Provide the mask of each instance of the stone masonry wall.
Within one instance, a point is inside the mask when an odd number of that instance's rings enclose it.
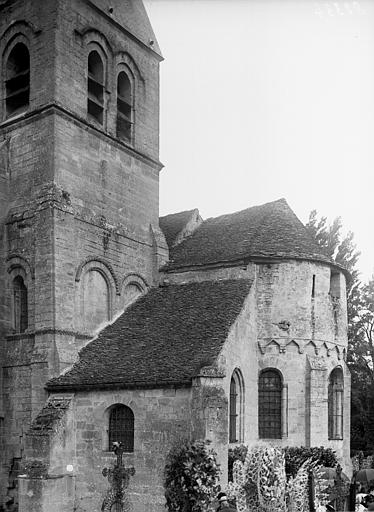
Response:
[[[126,64],[135,76],[135,130],[133,146],[136,150],[158,161],[159,139],[159,80],[158,76],[159,58],[152,52],[128,37],[107,17],[101,16],[84,0],[59,0],[58,19],[59,30],[57,34],[56,75],[56,102],[82,119],[86,119],[87,101],[87,59],[91,42],[97,43],[105,57],[105,110],[103,130],[115,138],[116,128],[115,129],[117,76],[122,63]]]
[[[142,292],[155,281],[159,256],[168,252],[158,226],[158,173],[161,166],[158,161],[158,57],[131,37],[127,37],[121,29],[84,1],[24,0],[17,2],[7,2],[0,7],[0,326],[1,385],[0,416],[4,415],[0,445],[0,507],[4,500],[11,468],[22,450],[22,434],[45,401],[44,383],[73,361],[77,352],[89,337],[78,322],[81,311],[78,297],[80,293],[79,268],[83,274],[92,259],[99,262],[100,271],[106,273],[111,296],[110,318],[124,306],[126,285],[136,283]],[[13,41],[23,41],[30,51],[30,102],[28,111],[6,120],[4,77],[6,59]],[[101,45],[107,53],[105,101],[106,115],[103,127],[87,121],[87,55],[91,43]],[[127,145],[115,138],[116,75],[123,64],[134,73],[135,81],[135,133],[133,143]],[[23,335],[13,334],[11,281],[19,271],[23,277],[28,291],[28,329]]]
[[[341,273],[340,283],[339,298],[334,298],[330,292],[331,270],[325,265],[306,262],[287,262],[280,264],[259,266],[256,281],[259,370],[267,368],[276,368],[281,372],[287,398],[287,424],[280,444],[287,445],[323,446],[334,448],[345,470],[350,471],[349,445],[350,387],[350,375],[345,361],[347,346],[347,325],[345,291],[345,279]],[[328,440],[328,382],[331,371],[337,367],[341,367],[344,375],[344,440]],[[312,297],[313,277],[314,275],[314,292]]]
[[[225,369],[222,387],[228,400],[231,375],[236,367],[242,372],[245,390],[244,407],[244,442],[249,445],[258,441],[258,379],[261,369],[274,368],[280,371],[283,379],[284,421],[281,440],[267,440],[281,445],[306,446],[325,445],[334,449],[346,471],[350,471],[349,447],[350,375],[345,361],[347,345],[347,326],[344,275],[340,275],[340,290],[333,290],[340,298],[331,295],[331,268],[327,265],[309,262],[285,261],[281,263],[257,265],[251,264],[245,269],[238,267],[234,268],[203,270],[167,274],[163,277],[171,282],[200,281],[207,279],[254,278],[251,294],[243,311],[232,330],[222,354],[222,365]],[[344,375],[344,405],[343,440],[328,440],[328,382],[331,371],[336,367],[341,367]]]
[[[50,438],[48,466],[50,475],[57,474],[75,477],[75,497],[74,510],[81,512],[95,510],[100,510],[102,502],[109,485],[107,479],[102,476],[102,469],[114,463],[115,457],[108,447],[108,432],[109,408],[115,404],[121,403],[131,408],[135,419],[134,453],[123,454],[125,466],[135,466],[136,474],[130,480],[130,498],[136,512],[155,511],[161,512],[164,508],[164,492],[162,482],[162,469],[165,463],[165,457],[171,446],[178,440],[188,438],[191,430],[190,388],[177,389],[103,391],[77,392],[71,403],[69,411],[69,420],[64,429]],[[33,489],[32,483],[22,485],[27,492]],[[29,448],[27,461],[31,461],[33,454]],[[48,502],[43,501],[45,508],[39,510],[48,510]],[[63,395],[49,399],[61,400]],[[68,465],[72,466],[70,474],[66,469]],[[26,512],[27,508],[21,508],[21,512]],[[48,492],[43,491],[48,500]]]

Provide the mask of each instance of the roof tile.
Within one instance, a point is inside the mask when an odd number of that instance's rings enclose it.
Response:
[[[251,287],[251,280],[222,280],[178,285],[171,285],[152,289],[131,306],[112,324],[107,327],[92,341],[80,351],[78,360],[69,371],[48,382],[47,388],[51,390],[66,389],[76,389],[88,387],[109,387],[113,386],[126,387],[137,385],[147,386],[189,383],[202,367],[211,365],[219,354],[233,323],[243,307],[243,302]]]
[[[205,220],[194,232],[194,233],[170,250],[170,260],[165,269],[173,269],[214,264],[239,260],[249,260],[255,257],[270,257],[297,258],[333,262],[323,252],[306,228],[296,216],[284,199],[253,207],[231,214]]]

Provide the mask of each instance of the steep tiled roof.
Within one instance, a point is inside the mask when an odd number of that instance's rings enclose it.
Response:
[[[159,218],[159,223],[160,227],[164,234],[169,248],[172,247],[178,235],[184,228],[187,224],[193,215],[198,211],[194,208],[193,210],[185,211],[167,215]]]
[[[170,261],[166,268],[172,269],[249,259],[257,257],[267,257],[296,258],[331,262],[330,258],[326,257],[305,227],[293,212],[284,199],[252,207],[235,213],[208,219],[201,224],[192,235],[170,250]]]
[[[66,373],[48,382],[47,388],[51,390],[113,387],[154,386],[188,384],[201,368],[212,364],[222,348],[231,326],[242,309],[243,302],[251,287],[251,282],[247,280],[223,280],[167,286],[153,289],[126,310],[114,323],[106,328],[92,341],[80,351],[78,362]]]

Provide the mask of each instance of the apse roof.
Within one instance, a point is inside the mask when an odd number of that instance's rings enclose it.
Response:
[[[332,263],[331,259],[324,254],[320,247],[291,209],[284,198],[276,201],[253,207],[234,213],[208,219],[202,222],[193,233],[179,244],[170,249],[170,260],[165,268],[169,270],[208,265],[259,258],[292,258],[322,261]]]
[[[50,391],[59,390],[119,387],[154,387],[191,384],[191,379],[198,374],[201,368],[213,364],[225,342],[231,326],[241,311],[245,299],[251,287],[251,280],[221,280],[215,281],[197,282],[179,285],[170,285],[152,289],[131,306],[113,323],[106,328],[80,351],[78,360],[70,370],[48,382],[47,387]]]

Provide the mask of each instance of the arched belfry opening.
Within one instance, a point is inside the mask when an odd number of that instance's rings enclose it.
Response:
[[[28,49],[25,44],[20,42],[15,45],[8,56],[6,67],[5,94],[6,112],[7,117],[13,116],[24,112],[29,107],[30,91],[30,57]]]

